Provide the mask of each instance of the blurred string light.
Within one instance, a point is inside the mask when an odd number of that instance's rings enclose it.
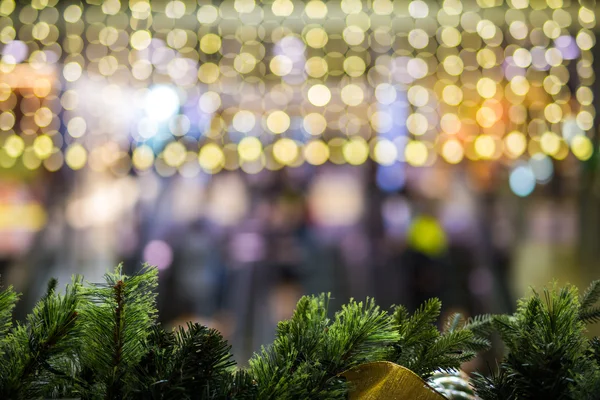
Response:
[[[533,155],[529,161],[529,166],[535,177],[538,182],[543,183],[547,183],[552,177],[554,170],[551,158],[546,155],[541,153],[538,153]]]
[[[435,218],[426,215],[422,215],[414,218],[408,229],[407,238],[408,245],[414,249],[431,256],[437,256],[443,252],[447,247],[447,238],[442,226],[440,224]]]
[[[311,184],[308,197],[309,206],[311,214],[318,225],[331,228],[351,226],[359,222],[365,208],[364,189],[354,175],[345,172],[337,173],[326,172],[315,177]]]
[[[167,86],[159,86],[151,89],[150,90],[145,99],[144,106],[145,111],[149,119],[156,121],[164,121],[177,114],[180,106],[178,96],[175,90]]]
[[[534,172],[529,165],[520,165],[514,168],[510,174],[509,182],[511,190],[517,195],[521,197],[525,197],[532,193],[535,188],[536,182],[536,177]]]
[[[382,165],[378,167],[376,175],[376,181],[377,185],[382,191],[387,192],[395,192],[403,188],[406,180],[405,171],[404,166],[400,163],[396,163],[392,165]]]
[[[160,270],[164,270],[170,267],[172,263],[173,259],[173,251],[171,247],[167,242],[160,240],[151,240],[144,248],[143,253],[143,257],[144,261],[151,264],[156,266]]]
[[[41,204],[34,202],[20,204],[0,203],[0,234],[7,232],[38,231],[45,225],[47,218],[46,212]]]
[[[402,162],[416,167],[433,165],[439,158],[450,164],[472,161],[499,161],[514,167],[509,184],[518,195],[528,194],[531,182],[543,182],[553,174],[554,161],[569,157],[587,161],[596,150],[591,139],[596,112],[590,87],[594,80],[592,48],[595,44],[596,16],[595,1],[528,0],[464,2],[460,0],[426,1],[355,0],[327,1],[257,0],[152,2],[145,0],[64,3],[57,0],[35,0],[28,4],[0,0],[0,168],[24,167],[30,169],[88,168],[124,175],[131,170],[155,170],[160,175],[212,173],[240,168],[247,173],[325,163],[360,165],[371,159],[380,164],[377,180],[381,187],[394,188],[403,186]]]

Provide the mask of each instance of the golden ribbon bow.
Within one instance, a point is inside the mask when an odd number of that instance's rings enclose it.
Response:
[[[341,374],[349,381],[352,386],[349,398],[351,400],[445,400],[445,398],[429,386],[417,375],[408,369],[390,362],[374,362],[361,365],[351,369]]]

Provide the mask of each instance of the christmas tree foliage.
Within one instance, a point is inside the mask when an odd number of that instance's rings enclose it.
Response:
[[[0,398],[7,399],[29,399],[38,398],[48,394],[48,390],[59,387],[62,376],[68,374],[61,368],[70,364],[70,354],[73,349],[73,344],[78,342],[81,331],[77,325],[77,308],[79,304],[78,288],[79,284],[78,280],[74,279],[72,284],[66,287],[65,294],[59,294],[55,292],[56,281],[52,280],[49,284],[47,292],[35,307],[24,324],[18,324],[0,339],[1,360],[0,365]],[[6,304],[9,310],[13,307],[17,297],[9,289],[0,296],[7,299]],[[1,311],[2,315],[6,313],[6,309]]]
[[[426,303],[411,316],[401,305],[390,315],[376,306],[372,299],[364,303],[351,300],[331,321],[327,316],[328,296],[322,295],[318,297],[302,297],[291,320],[280,323],[274,343],[250,360],[250,372],[258,383],[259,399],[346,399],[350,385],[340,376],[342,372],[364,363],[378,361],[392,361],[409,368],[425,379],[437,370],[459,369],[461,363],[473,359],[476,350],[488,348],[489,342],[481,336],[488,319],[483,318],[463,323],[461,316],[457,314],[451,317],[444,332],[440,332],[435,325],[441,311],[441,302],[435,298]]]
[[[521,300],[514,316],[502,315],[493,317],[493,326],[500,335],[507,349],[505,360],[499,366],[498,372],[489,377],[478,376],[474,381],[477,394],[483,400],[542,399],[562,399],[585,400],[600,399],[600,348],[598,339],[589,340],[586,336],[585,323],[599,321],[600,311],[596,304],[600,298],[600,281],[595,281],[579,300],[576,287],[544,289],[543,296],[535,292],[530,298]]]
[[[233,399],[254,398],[254,383],[247,373],[232,371],[230,348],[218,332],[192,323],[186,329],[168,333],[157,325],[155,305],[156,268],[147,267],[134,277],[123,275],[119,266],[114,273],[106,274],[104,284],[84,285],[79,278],[74,279],[63,295],[55,292],[56,281],[51,281],[47,292],[23,324],[11,325],[11,313],[18,296],[10,288],[0,293],[0,399],[76,398],[85,399]]]
[[[12,318],[12,311],[18,299],[17,294],[13,291],[12,287],[10,287],[4,291],[0,291],[0,340],[3,340],[6,335],[10,329],[12,324],[11,322]],[[0,347],[0,351],[2,350]]]
[[[19,296],[10,288],[0,292],[0,399],[73,398],[95,400],[155,399],[242,400],[259,399],[347,399],[355,383],[346,380],[346,371],[370,362],[387,361],[406,367],[427,381],[448,399],[473,399],[473,393],[464,377],[454,373],[478,351],[489,348],[488,335],[493,330],[499,332],[507,348],[507,357],[491,377],[478,376],[473,385],[481,400],[540,399],[600,399],[600,340],[585,338],[585,323],[600,321],[600,285],[597,281],[579,298],[574,287],[548,290],[521,301],[514,316],[479,317],[464,321],[460,315],[451,316],[441,331],[436,327],[442,305],[436,298],[426,302],[412,316],[401,305],[388,312],[377,307],[372,299],[365,302],[351,301],[331,317],[328,309],[329,295],[302,297],[291,319],[279,323],[274,342],[254,355],[246,369],[236,368],[230,353],[230,347],[216,330],[190,323],[184,328],[165,330],[156,321],[155,291],[157,284],[157,270],[146,266],[138,275],[125,276],[120,267],[106,275],[103,284],[85,284],[78,276],[61,292],[57,291],[55,279],[49,283],[47,292],[24,322],[13,324],[11,312]]]
[[[474,358],[477,351],[485,350],[490,347],[490,342],[485,338],[490,327],[490,317],[485,316],[469,320],[465,325],[460,314],[455,314],[450,317],[443,332],[439,331],[435,324],[441,312],[441,302],[435,298],[424,303],[411,317],[403,306],[397,306],[393,314],[393,321],[400,334],[399,340],[395,343],[393,352],[389,360],[406,367],[422,377],[427,378],[437,370],[445,370],[449,371],[459,369],[461,364]]]
[[[296,311],[290,320],[279,323],[274,343],[250,360],[250,372],[256,379],[259,389],[259,399],[344,399],[348,389],[346,382],[338,375],[344,371],[365,362],[384,359],[391,350],[391,345],[398,339],[398,335],[386,313],[382,311],[370,300],[363,304],[352,301],[336,314],[333,320],[328,319],[327,310],[328,296],[322,295],[318,297],[304,297],[299,301]]]

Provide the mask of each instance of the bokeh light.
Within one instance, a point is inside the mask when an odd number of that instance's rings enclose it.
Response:
[[[314,0],[303,3],[286,0],[267,1],[195,2],[172,1],[161,5],[145,0],[136,0],[127,7],[116,1],[82,5],[41,2],[23,14],[23,5],[3,1],[2,48],[0,94],[0,143],[2,168],[46,169],[53,172],[64,166],[77,170],[89,165],[95,171],[155,170],[163,176],[241,169],[247,172],[326,163],[360,165],[370,161],[390,167],[399,162],[418,168],[441,162],[457,164],[485,161],[513,168],[520,160],[540,153],[556,161],[571,159],[586,161],[594,156],[594,57],[596,14],[587,6],[574,2],[476,2],[467,5],[457,0],[434,2],[414,0],[402,4],[388,0],[327,2]],[[395,141],[401,135],[402,147]]]
[[[151,89],[146,96],[144,106],[148,118],[158,121],[163,121],[176,114],[180,106],[178,96],[175,90],[167,86],[159,86]]]
[[[536,178],[534,173],[530,167],[521,165],[511,171],[509,179],[510,188],[516,195],[521,197],[525,197],[531,194],[535,188],[536,182]]]

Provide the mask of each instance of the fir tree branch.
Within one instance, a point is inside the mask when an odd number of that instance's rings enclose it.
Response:
[[[479,398],[483,400],[518,400],[517,396],[515,392],[515,386],[507,369],[506,368],[498,367],[498,371],[494,373],[490,368],[490,376],[488,377],[478,373],[474,373],[471,379],[471,383]]]
[[[73,344],[77,340],[78,334],[76,323],[78,315],[76,310],[79,302],[78,290],[79,278],[74,278],[73,283],[68,285],[64,295],[56,294],[54,290],[55,284],[50,285],[49,290],[27,318],[27,325],[19,325],[10,332],[5,342],[5,352],[0,369],[0,398],[28,399],[38,396],[52,386],[54,375],[52,364],[56,358],[61,356],[70,349]]]
[[[227,380],[221,389],[221,393],[214,397],[218,399],[229,400],[252,400],[257,398],[257,384],[251,375],[251,374],[243,370],[238,370],[233,373],[232,379]]]
[[[588,380],[583,388],[582,375],[596,368],[592,359],[588,356],[589,342],[585,336],[585,327],[580,318],[580,305],[576,289],[570,285],[562,289],[545,289],[542,296],[535,292],[531,298],[520,300],[516,313],[512,316],[495,316],[492,324],[500,334],[508,350],[507,358],[500,366],[499,378],[494,377],[487,379],[478,378],[476,382],[477,393],[483,400],[508,399],[580,399],[576,393],[584,393],[597,383]],[[511,388],[510,393],[505,390]]]
[[[600,400],[600,340],[585,338],[585,323],[600,319],[595,283],[583,296],[581,305],[575,288],[551,289],[521,300],[514,315],[482,316],[464,321],[459,314],[451,315],[442,332],[435,326],[441,310],[440,300],[433,299],[425,303],[411,316],[404,307],[397,307],[391,316],[377,307],[372,299],[364,302],[351,301],[330,320],[328,316],[329,295],[301,298],[291,319],[279,323],[274,343],[253,356],[248,370],[235,371],[229,346],[217,331],[196,324],[171,332],[163,331],[155,322],[155,303],[156,269],[147,267],[139,275],[123,276],[120,265],[114,273],[105,275],[105,283],[84,288],[76,278],[64,295],[56,294],[56,281],[49,282],[47,293],[24,323],[10,329],[11,310],[17,297],[10,289],[0,293],[0,398],[15,399],[78,397],[82,399],[196,399],[200,400],[301,399],[346,399],[350,388],[339,373],[365,362],[387,360],[406,366],[424,378],[439,370],[453,370],[474,357],[475,352],[489,348],[487,336],[493,328],[500,333],[509,352],[497,373],[488,378],[476,377],[474,383],[481,400],[554,399]]]
[[[490,343],[486,336],[489,322],[487,318],[480,318],[472,320],[465,324],[460,314],[453,314],[447,321],[445,330],[442,334],[435,325],[441,310],[441,302],[437,299],[431,299],[423,304],[411,317],[403,306],[396,307],[393,317],[400,335],[400,339],[395,345],[395,351],[389,360],[406,367],[426,380],[435,370],[454,370],[459,368],[462,363],[471,360],[475,356],[477,351],[489,349]]]
[[[366,303],[351,300],[348,304],[343,306],[341,311],[336,314],[335,320],[329,329],[328,334],[329,340],[326,347],[326,357],[334,360],[331,367],[334,373],[339,373],[360,363],[385,359],[391,350],[388,346],[399,337],[394,331],[393,326],[388,315],[377,307],[373,299],[367,299]]]
[[[448,319],[445,326],[445,331],[448,332],[452,332],[458,329],[462,321],[463,323],[463,318],[461,314],[459,313],[453,313]]]
[[[600,400],[600,368],[596,367],[594,368],[590,368],[584,371],[579,375],[577,376],[572,388],[571,398],[578,400]]]
[[[19,296],[13,290],[12,286],[10,286],[6,289],[0,291],[0,354],[2,354],[2,348],[1,344],[6,335],[10,329],[12,325],[12,312],[15,306]]]
[[[124,339],[122,331],[124,328],[123,312],[124,302],[124,281],[119,279],[113,287],[114,299],[115,306],[114,315],[113,340],[114,346],[112,357],[112,363],[113,373],[116,378],[111,380],[107,388],[107,395],[106,397],[110,399],[120,397],[121,387],[120,377],[122,374],[122,356],[124,343]]]
[[[397,307],[394,317],[395,321],[399,328],[399,332],[403,341],[403,346],[408,346],[415,345],[419,343],[428,343],[439,334],[434,325],[439,317],[441,312],[441,301],[436,298],[427,300],[411,317],[406,318],[407,313],[403,306]],[[405,318],[405,323],[401,320]]]
[[[465,324],[464,323],[463,329],[467,329],[473,332],[476,336],[483,337],[488,337],[493,330],[493,316],[489,314],[484,314],[482,315],[478,315],[474,317],[469,318]]]
[[[50,279],[47,284],[47,288],[45,293],[41,299],[41,301],[43,301],[54,294],[58,281],[55,277],[50,278]]]
[[[581,297],[580,302],[581,306],[580,306],[582,310],[586,310],[594,306],[600,299],[600,280],[596,280],[591,283]]]
[[[105,284],[96,284],[83,290],[85,299],[81,308],[81,319],[84,334],[80,355],[82,370],[94,371],[92,380],[78,389],[87,396],[96,396],[100,394],[107,399],[123,399],[129,384],[133,381],[132,373],[135,366],[144,354],[144,344],[151,328],[155,323],[155,288],[157,284],[157,269],[145,265],[140,273],[132,276],[123,275],[121,264],[114,272],[105,274]]]
[[[585,323],[595,323],[600,321],[600,307],[592,307],[585,309],[581,309],[579,313],[579,319]]]
[[[135,398],[144,399],[179,399],[194,394],[193,398],[200,400],[231,398],[234,394],[240,398],[247,396],[247,391],[252,391],[252,387],[248,385],[247,374],[235,374],[231,370],[234,364],[230,352],[230,347],[216,330],[199,325],[189,323],[186,329],[180,328],[174,332],[168,332],[156,327],[152,331],[147,344],[147,352],[135,369],[135,375],[139,378],[132,387]]]
[[[364,303],[351,301],[338,312],[332,323],[327,317],[327,307],[329,296],[322,295],[318,297],[304,297],[300,300],[292,318],[279,324],[275,341],[271,346],[264,348],[250,360],[250,373],[258,385],[258,399],[345,399],[348,391],[347,383],[337,375],[362,362],[377,361],[387,358],[391,349],[390,345],[399,338],[387,313],[380,310],[371,299]]]

